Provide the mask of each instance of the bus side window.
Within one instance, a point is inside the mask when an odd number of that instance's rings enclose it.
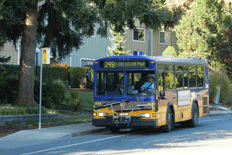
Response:
[[[176,65],[175,68],[175,80],[178,81],[174,84],[176,84],[176,88],[183,88],[183,81],[184,83],[183,79],[184,81],[183,76],[184,78],[183,70],[183,66],[180,66]]]
[[[205,79],[204,77],[205,81],[205,84],[209,84],[208,71],[208,66],[205,66]]]
[[[203,82],[204,76],[204,66],[197,66],[197,86],[199,87],[203,87],[204,86]]]
[[[189,87],[196,87],[196,66],[192,65],[190,66],[189,67]]]
[[[189,74],[188,69],[189,71],[188,65],[185,65],[184,68],[184,89],[188,89],[189,87],[189,81],[188,80]]]
[[[165,68],[166,75],[165,80],[166,78],[165,84],[165,88],[168,89],[174,89],[174,66],[172,65],[166,65],[166,70]]]

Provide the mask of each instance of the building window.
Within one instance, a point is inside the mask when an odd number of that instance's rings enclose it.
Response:
[[[136,29],[138,30],[134,30],[133,33],[133,40],[136,41],[144,41],[145,39],[145,30],[143,29]]]
[[[170,38],[170,33],[168,32],[163,32],[165,31],[161,32],[160,33],[160,40],[159,38],[160,42],[159,40],[160,44],[169,44]]]
[[[81,57],[81,61],[80,64],[81,62],[80,66],[83,67],[93,67],[93,65],[94,59],[82,58]]]

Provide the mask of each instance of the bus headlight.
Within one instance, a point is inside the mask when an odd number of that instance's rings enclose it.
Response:
[[[102,117],[104,116],[104,113],[99,113],[99,116]]]
[[[146,118],[150,117],[150,113],[140,113],[140,117],[148,117]]]

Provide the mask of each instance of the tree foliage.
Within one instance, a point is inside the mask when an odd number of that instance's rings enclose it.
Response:
[[[110,29],[110,31],[111,35],[115,38],[113,39],[111,39],[109,38],[110,41],[115,44],[115,47],[114,48],[108,47],[109,53],[111,53],[113,55],[124,55],[128,54],[130,50],[126,51],[123,49],[126,47],[122,46],[126,41],[127,40],[124,40],[125,33],[118,32],[114,32],[114,31]]]
[[[43,47],[51,47],[51,50],[54,57],[57,57],[57,50],[60,58],[64,57],[70,54],[75,48],[77,51],[82,43],[83,36],[91,36],[94,32],[94,27],[97,20],[97,12],[96,8],[87,4],[88,1],[80,0],[46,0],[39,11],[38,23],[37,40],[41,45]]]
[[[23,27],[25,24],[26,14],[30,9],[28,6],[29,2],[33,3],[34,2],[38,2],[38,0],[2,0],[0,3],[0,47],[4,45],[6,41],[14,41],[12,42],[16,45],[17,40],[22,36],[23,32]]]
[[[5,56],[1,57],[0,58],[0,62],[5,63],[9,62],[11,58],[11,56],[10,56],[6,58],[5,57]]]
[[[116,32],[124,32],[123,27],[127,26],[131,29],[135,29],[135,19],[139,19],[140,24],[144,24],[148,27],[152,28],[156,31],[162,24],[166,27],[173,27],[180,19],[182,12],[182,8],[173,8],[170,10],[163,0],[44,0],[44,2],[39,9],[37,37],[37,43],[42,47],[51,47],[53,56],[57,57],[57,51],[59,56],[60,57],[64,57],[70,54],[74,49],[78,49],[83,44],[82,40],[84,36],[90,37],[94,32],[95,23],[100,23],[100,27],[96,32],[105,38],[107,35],[108,23],[116,26],[112,29]],[[3,46],[6,41],[12,41],[16,44],[17,40],[23,35],[23,25],[25,25],[26,13],[31,9],[27,7],[29,2],[37,2],[40,0],[3,0],[0,4],[0,46]]]
[[[172,56],[177,57],[178,55],[174,47],[170,46],[168,46],[162,54],[162,56]]]
[[[218,0],[206,0],[204,1],[200,0],[196,0],[191,9],[191,11],[185,14],[177,27],[176,35],[178,40],[177,44],[179,48],[182,52],[181,55],[185,57],[196,57],[201,59],[208,58],[210,68],[213,70],[218,70],[225,69],[231,73],[232,69],[231,62],[232,58],[231,45],[231,31],[232,29],[231,24],[232,20],[231,15],[227,15],[225,12],[224,1],[218,2]]]
[[[183,10],[180,8],[174,8],[170,10],[163,0],[94,0],[95,3],[99,10],[99,19],[101,26],[99,30],[98,29],[98,33],[103,35],[106,34],[107,27],[107,23],[103,22],[104,21],[108,21],[110,24],[115,26],[113,30],[117,32],[124,32],[123,27],[127,26],[131,29],[135,29],[136,28],[135,23],[135,19],[138,19],[140,22],[140,24],[145,24],[146,26],[156,30],[162,25],[166,27],[173,27],[179,20],[181,16]]]

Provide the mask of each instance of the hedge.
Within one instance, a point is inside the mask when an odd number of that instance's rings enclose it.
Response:
[[[52,78],[53,79],[59,79],[63,80],[64,72],[64,68],[62,67],[45,66],[44,66],[43,67],[43,81],[47,81]],[[0,67],[1,65],[4,69],[4,76],[18,76],[18,75],[20,71],[20,66],[18,65],[11,65],[1,64]],[[40,76],[40,66],[35,66],[35,71],[34,73],[37,78],[41,77]],[[36,74],[37,72],[37,76]]]
[[[49,66],[43,66],[42,78],[43,82],[48,81],[51,79],[55,79],[53,80],[59,79],[63,80],[64,74],[64,69],[63,67]],[[37,66],[37,75],[35,75],[37,78],[40,78],[40,66]],[[35,73],[36,74],[36,70]]]
[[[49,66],[43,65],[43,82],[46,82],[50,80],[50,79],[57,80],[55,79],[60,79],[63,81],[68,80],[69,85],[73,88],[85,87],[86,83],[85,79],[87,71],[91,73],[91,83],[88,84],[92,87],[93,87],[94,75],[94,71],[87,67],[69,67],[68,69],[64,67],[53,66]],[[11,65],[1,64],[0,67],[1,65],[4,69],[4,76],[14,76],[18,77],[19,72],[20,70],[20,66],[18,65]],[[40,78],[40,66],[35,66],[35,73],[34,71],[35,77]],[[65,69],[68,70],[68,73],[66,78]]]
[[[227,74],[222,72],[215,72],[211,71],[209,74],[209,101],[212,103],[215,96],[216,96],[217,88],[220,87],[221,87],[220,98],[219,102],[225,105],[231,104],[232,91],[232,87],[231,82]]]
[[[72,88],[79,88],[81,84],[82,86],[85,85],[85,81],[82,79],[85,78],[86,74],[86,68],[80,67],[69,67],[68,69],[68,73],[69,81],[71,85]]]

